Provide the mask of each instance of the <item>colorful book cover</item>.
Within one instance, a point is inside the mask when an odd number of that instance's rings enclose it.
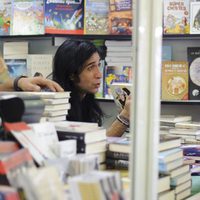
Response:
[[[10,75],[10,77],[15,78],[22,75],[27,75],[27,60],[25,59],[5,59],[6,64],[8,68],[8,71]]]
[[[11,15],[12,1],[10,0],[1,0],[0,3],[0,35],[10,35],[10,29]]]
[[[105,73],[104,91],[104,97],[109,99],[113,99],[112,93],[110,87],[111,84],[115,82],[117,82],[130,83],[132,79],[132,67],[130,66],[124,66],[120,67],[116,66],[106,66]]]
[[[162,100],[187,100],[188,98],[188,62],[186,61],[164,61],[162,65]]]
[[[109,17],[109,34],[118,35],[131,35],[132,33],[132,1],[130,0],[109,0],[109,10],[110,8]]]
[[[187,57],[189,64],[189,99],[194,100],[199,100],[200,98],[200,48],[198,47],[188,47],[187,52]]]
[[[109,34],[108,25],[109,4],[109,0],[85,0],[84,13],[85,11],[84,26],[84,34],[98,34],[102,35]]]
[[[83,34],[83,25],[84,15],[83,6],[84,8],[83,0],[45,0],[45,33],[58,34]]]
[[[12,9],[11,34],[14,35],[33,35],[44,34],[44,5],[43,0],[13,0]]]
[[[200,2],[191,2],[190,5],[190,34],[200,34]]]
[[[163,25],[164,31],[163,29],[164,34],[189,34],[190,30],[189,10],[190,1],[188,0],[164,0],[163,3],[163,10],[164,14],[163,21]]]

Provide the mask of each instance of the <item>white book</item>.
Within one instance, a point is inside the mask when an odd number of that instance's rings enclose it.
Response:
[[[187,172],[184,174],[179,175],[170,179],[170,185],[175,187],[176,186],[181,184],[187,181],[191,180],[191,175],[190,171],[188,172]]]
[[[4,42],[3,45],[3,53],[4,57],[6,55],[11,55],[15,54],[13,55],[20,54],[28,54],[28,42]]]
[[[190,5],[190,34],[200,34],[200,2],[191,2]]]
[[[107,52],[106,56],[110,57],[108,56],[112,57],[116,57],[114,56],[119,57],[117,56],[122,57],[131,57],[132,55],[132,53],[130,52]]]
[[[65,98],[70,98],[70,93],[69,91],[63,92],[23,92],[25,91],[21,92],[19,91],[15,92],[17,91],[7,92],[3,92],[2,90],[1,94],[6,94],[13,95],[13,94],[20,97],[24,97],[28,96],[26,97],[30,96],[28,97],[35,96],[39,96],[43,99],[50,99],[48,98],[54,99],[58,99],[62,98],[67,99]]]
[[[117,56],[118,57],[114,56],[106,56],[105,58],[106,62],[122,62],[120,63],[127,62],[132,62],[132,58],[131,57],[127,57]]]
[[[98,123],[81,122],[73,121],[64,121],[66,122],[61,122],[55,123],[56,130],[59,131],[69,131],[73,132],[72,131],[76,132],[89,131],[98,129]]]
[[[62,104],[69,103],[69,98],[65,98],[61,99],[43,99],[45,103],[45,105],[53,105]]]
[[[160,122],[167,122],[171,123],[171,122],[175,123],[180,122],[190,121],[192,120],[192,116],[184,115],[161,115],[160,118]]]
[[[197,193],[187,198],[186,200],[199,200],[200,198],[200,192]]]
[[[170,176],[164,175],[166,176],[159,176],[158,183],[158,193],[165,191],[170,189]]]
[[[174,200],[175,199],[175,195],[174,190],[167,190],[169,191],[165,191],[158,194],[158,200]]]
[[[130,46],[117,46],[119,47],[115,46],[117,47],[108,46],[107,48],[107,52],[131,52],[132,51],[132,47]]]
[[[176,200],[181,200],[186,198],[187,197],[191,195],[191,188],[187,188],[187,189],[177,194],[176,195]]]
[[[65,121],[66,119],[66,115],[59,115],[61,116],[56,116],[46,117],[42,117],[40,120],[40,122],[56,122]]]
[[[54,111],[65,110],[69,110],[71,108],[71,104],[67,103],[69,104],[64,104],[50,105],[45,105],[45,111]]]
[[[132,46],[132,41],[131,40],[129,41],[124,41],[110,40],[106,40],[105,43],[106,46],[109,47],[114,47],[118,46],[116,47],[121,46],[121,47],[124,46],[130,46],[128,47]]]
[[[55,111],[45,110],[43,114],[43,117],[53,117],[57,116],[66,115],[68,114],[68,110],[67,109],[65,110],[61,110]]]
[[[193,129],[200,129],[200,122],[194,121],[190,121],[192,122],[180,122],[175,124],[175,127],[178,128]]]
[[[53,55],[49,54],[29,54],[27,57],[27,65],[28,75],[30,76],[34,76],[36,72],[42,73],[43,77],[47,77],[51,72],[52,74],[52,67]]]
[[[175,170],[170,171],[170,177],[172,178],[185,173],[190,171],[188,170],[190,169],[188,164],[184,164],[186,165],[183,165],[179,167],[174,169]]]
[[[190,180],[188,181],[187,181],[177,186],[176,186],[174,190],[175,190],[175,194],[177,194],[187,189],[188,187],[189,189],[192,185],[191,180]]]

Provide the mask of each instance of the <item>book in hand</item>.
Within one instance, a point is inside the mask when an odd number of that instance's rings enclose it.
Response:
[[[115,102],[117,106],[120,110],[124,108],[126,102],[126,98],[127,99],[131,92],[131,88],[132,84],[130,83],[121,83],[115,82],[110,85],[111,92],[113,96]]]

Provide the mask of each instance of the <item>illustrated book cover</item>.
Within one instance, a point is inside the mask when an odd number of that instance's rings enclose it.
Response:
[[[131,92],[131,85],[133,84],[129,83],[119,83],[115,82],[117,83],[112,83],[110,86],[113,97],[114,100],[119,110],[123,109],[125,105],[127,99]]]
[[[109,0],[85,0],[84,10],[85,14],[84,23],[84,34],[97,34],[102,35],[109,34],[108,25],[109,4]]]
[[[131,35],[132,33],[132,1],[130,0],[109,0],[109,10],[110,8],[109,15],[109,33],[113,35]]]
[[[190,27],[189,10],[190,1],[188,0],[164,0],[163,3],[163,30],[164,34],[189,34],[190,30],[189,32]]]
[[[188,63],[185,61],[164,61],[162,65],[162,96],[162,100],[188,100]]]
[[[200,2],[196,1],[198,2],[191,2],[190,5],[190,34],[200,34]]]
[[[187,50],[187,57],[189,64],[189,99],[192,100],[199,100],[200,98],[200,48],[198,47],[188,47]]]
[[[84,13],[83,8],[84,10],[83,0],[45,0],[45,33],[58,34],[79,34],[79,35],[83,34],[83,27]]]

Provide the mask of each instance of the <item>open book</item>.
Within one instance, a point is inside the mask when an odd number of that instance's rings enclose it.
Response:
[[[130,95],[131,89],[132,84],[130,83],[115,82],[111,84],[110,87],[114,100],[116,104],[119,109],[120,110],[124,108],[127,97],[128,96]]]

